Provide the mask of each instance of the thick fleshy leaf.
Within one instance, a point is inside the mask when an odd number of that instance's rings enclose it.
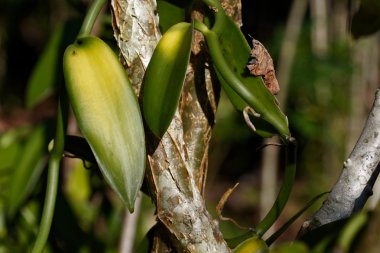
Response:
[[[186,21],[185,20],[185,6],[183,6],[183,3],[174,3],[173,1],[159,0],[157,2],[157,8],[159,16],[159,26],[161,33],[165,33],[169,28],[178,23]]]
[[[109,184],[125,203],[130,211],[133,211],[135,199],[142,184],[146,161],[145,138],[141,115],[136,97],[124,69],[120,63],[118,58],[107,44],[98,38],[94,37],[82,37],[67,48],[64,57],[64,73],[68,95],[81,131],[91,148],[102,173]]]
[[[286,140],[290,135],[287,118],[280,109],[275,98],[267,88],[264,83],[262,77],[258,77],[250,75],[247,68],[251,50],[244,36],[239,28],[228,15],[224,11],[219,2],[212,0],[205,1],[217,9],[215,16],[215,22],[211,30],[203,28],[218,77],[224,90],[234,106],[239,110],[242,110],[248,106],[260,115],[255,121],[265,121],[274,127],[276,131],[272,128],[266,128],[267,124],[257,124],[257,133],[264,137],[271,136],[277,132]]]
[[[161,137],[166,131],[173,117],[178,104],[181,91],[184,81],[188,63],[189,63],[192,39],[192,24],[183,22],[175,25],[168,30],[163,36],[156,47],[146,71],[143,82],[143,106],[144,116],[148,126],[156,136]]]
[[[256,236],[255,236],[246,240],[237,246],[233,251],[233,253],[263,253],[268,252],[268,248],[264,240],[263,239]]]
[[[309,251],[307,245],[301,242],[291,242],[289,243],[284,243],[276,246],[269,251],[271,253],[308,253]]]
[[[261,119],[266,121],[274,127],[284,140],[287,140],[290,136],[290,131],[288,125],[287,117],[282,112],[279,108],[275,99],[275,98],[265,86],[261,78],[250,76],[243,78],[232,71],[232,70],[225,59],[219,43],[217,34],[201,25],[197,27],[202,31],[206,38],[210,50],[210,54],[218,71],[221,75],[221,80],[226,82],[232,90],[238,94]]]
[[[227,238],[225,239],[227,243],[230,248],[234,248],[238,246],[240,244],[248,239],[249,239],[255,236],[256,235],[254,230],[251,230],[241,235],[231,238]]]

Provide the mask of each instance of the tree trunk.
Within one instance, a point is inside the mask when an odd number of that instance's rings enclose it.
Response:
[[[153,200],[156,205],[158,222],[155,231],[154,243],[152,252],[170,252],[174,250],[181,252],[230,252],[216,223],[206,209],[204,199],[202,195],[206,177],[208,158],[208,147],[215,116],[219,88],[215,88],[212,71],[208,70],[204,50],[200,47],[200,43],[203,39],[199,33],[195,31],[191,59],[179,105],[168,130],[160,140],[156,139],[153,135],[146,131],[147,140],[148,164],[146,181]],[[114,30],[126,69],[135,88],[136,94],[140,94],[140,88],[144,72],[155,47],[161,35],[158,29],[158,18],[156,14],[156,0],[136,0],[130,1],[112,0],[112,6]],[[233,14],[240,18],[240,0],[227,0],[222,3],[228,13]],[[202,19],[202,14],[206,6],[200,4],[192,14],[193,18]]]

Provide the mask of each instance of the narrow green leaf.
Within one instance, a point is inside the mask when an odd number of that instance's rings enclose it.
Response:
[[[36,65],[34,69],[28,82],[26,93],[26,104],[29,108],[33,106],[48,96],[54,89],[56,79],[58,70],[59,61],[59,57],[60,41],[61,43],[64,28],[63,25],[58,25],[47,44]]]
[[[0,136],[0,172],[7,171],[12,168],[13,168],[15,163],[18,162],[17,159],[21,150],[21,147],[19,129],[15,129],[9,131],[5,133]]]
[[[91,224],[94,220],[95,216],[98,213],[97,206],[91,202],[91,196],[92,192],[90,179],[91,173],[90,171],[84,168],[82,161],[78,160],[74,160],[72,164],[72,168],[66,175],[67,179],[65,187],[65,195],[69,203],[81,226],[85,229],[90,229]]]
[[[144,236],[137,246],[136,253],[150,253],[153,245],[153,239],[155,234],[155,230],[157,230],[157,224],[153,226],[152,226]]]
[[[14,168],[9,184],[9,192],[7,195],[7,210],[8,216],[11,220],[23,202],[31,192],[35,185],[42,171],[46,164],[46,157],[43,156],[46,147],[45,132],[44,126],[40,125],[35,128],[27,140],[20,156],[17,164]]]
[[[286,155],[286,161],[284,178],[280,189],[275,202],[267,214],[263,219],[257,226],[255,230],[258,235],[261,236],[270,228],[279,217],[287,202],[289,198],[293,185],[295,176],[296,168],[296,158],[297,146],[294,138],[290,140],[287,146]]]
[[[30,108],[34,106],[46,98],[54,91],[58,84],[63,81],[62,74],[62,66],[61,61],[64,51],[68,44],[74,40],[80,25],[80,21],[75,19],[58,25],[51,36],[37,62],[28,81],[26,92],[26,105]]]
[[[282,235],[296,219],[297,219],[309,208],[320,199],[327,194],[328,194],[328,192],[324,192],[324,193],[319,194],[308,202],[308,203],[295,214],[283,225],[272,235],[266,240],[266,242],[269,246],[270,245]]]
[[[362,229],[369,219],[369,217],[368,212],[364,211],[362,211],[352,216],[342,230],[337,241],[337,245],[341,251],[342,253],[346,253],[350,252],[350,248],[352,245],[355,238],[358,234],[361,229]]]

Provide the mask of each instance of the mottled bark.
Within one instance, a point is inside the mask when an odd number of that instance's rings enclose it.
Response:
[[[161,36],[158,26],[158,17],[155,11],[156,9],[156,0],[111,0],[111,9],[113,16],[113,21],[114,35],[121,53],[121,59],[125,67],[129,77],[137,93],[138,94],[145,71],[155,47]]]
[[[191,63],[188,69],[185,83],[178,108],[168,130],[159,141],[147,131],[148,166],[147,171],[147,183],[151,196],[157,207],[157,216],[159,223],[155,234],[152,252],[170,252],[171,248],[179,252],[230,252],[219,230],[218,225],[207,212],[202,194],[206,176],[208,156],[208,148],[216,109],[217,99],[211,80],[212,73],[207,69],[206,59],[203,49],[200,44],[203,39],[199,34],[195,32]],[[161,36],[158,29],[158,19],[155,15],[156,11],[156,4],[154,0],[137,1],[129,1],[113,0],[112,5],[114,29],[116,38],[128,73],[135,88],[136,94],[140,94],[140,88],[143,75],[156,44]],[[228,0],[224,6],[229,7],[230,12],[240,10],[240,1]],[[192,14],[194,18],[202,18],[202,8]]]
[[[374,103],[360,137],[355,146],[352,152],[344,163],[342,174],[320,209],[304,223],[301,230],[301,234],[328,223],[349,217],[355,212],[362,208],[371,194],[373,185],[379,173],[378,165],[380,160],[380,91],[377,90]]]

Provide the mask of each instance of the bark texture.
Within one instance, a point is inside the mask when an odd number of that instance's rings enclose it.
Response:
[[[207,211],[202,194],[206,176],[208,156],[208,147],[211,136],[211,130],[214,123],[218,94],[215,90],[212,81],[212,73],[207,68],[206,59],[202,45],[203,38],[195,32],[191,60],[178,108],[168,130],[160,140],[156,138],[146,130],[148,155],[147,181],[149,190],[157,208],[158,225],[156,230],[152,252],[169,252],[173,249],[179,252],[230,252],[216,223]],[[132,0],[128,1],[112,0],[113,21],[115,34],[128,73],[135,88],[136,94],[140,94],[140,88],[143,76],[150,58],[161,35],[158,29],[158,20],[155,0]],[[224,1],[224,6],[232,13],[241,13],[240,1],[236,0]],[[192,13],[193,18],[201,19],[204,6],[200,4],[199,9]]]
[[[355,212],[362,209],[367,200],[372,194],[372,187],[379,173],[378,165],[380,160],[380,91],[377,90],[374,103],[362,132],[353,150],[344,164],[342,174],[320,209],[302,225],[301,234],[328,223],[349,217]]]

